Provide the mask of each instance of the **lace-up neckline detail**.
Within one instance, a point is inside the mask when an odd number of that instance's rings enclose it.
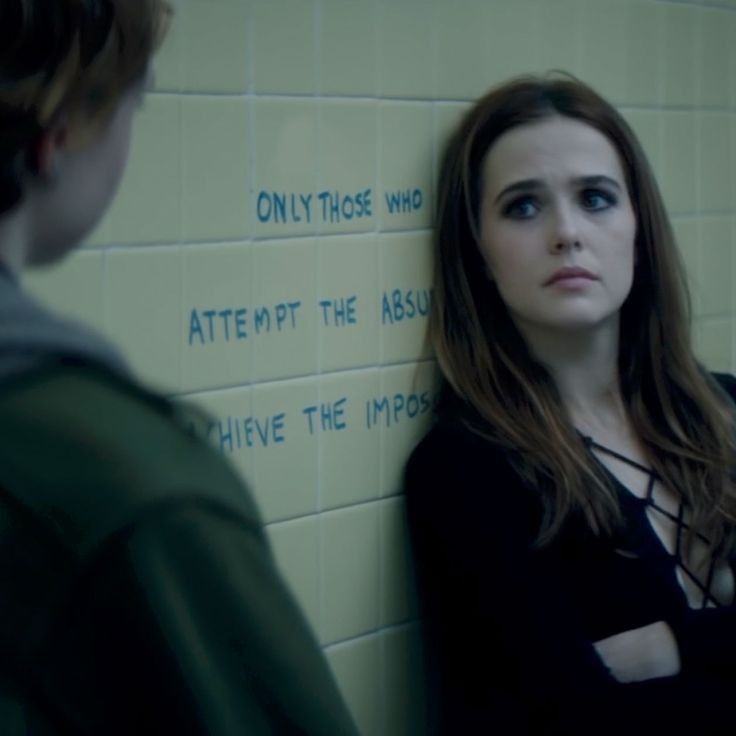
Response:
[[[606,469],[626,492],[644,506],[646,514],[659,515],[674,525],[674,551],[670,552],[651,524],[653,516],[649,518],[650,526],[655,536],[666,551],[672,557],[676,567],[702,595],[700,608],[715,607],[720,608],[727,604],[718,599],[713,593],[712,589],[717,566],[717,559],[710,553],[705,576],[698,576],[687,563],[684,554],[684,539],[691,526],[685,521],[686,504],[681,498],[678,502],[676,514],[665,508],[654,498],[655,484],[661,479],[654,470],[610,448],[598,443],[590,437],[582,436],[587,448],[602,453],[639,471],[647,477],[646,491],[643,497],[634,493],[605,465]],[[710,541],[702,534],[698,532],[695,537],[709,549]],[[685,587],[680,580],[681,587]]]

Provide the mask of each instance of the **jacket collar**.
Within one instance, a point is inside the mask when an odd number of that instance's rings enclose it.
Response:
[[[33,369],[42,363],[66,359],[100,364],[125,378],[129,376],[129,369],[125,360],[115,347],[103,337],[83,325],[51,313],[24,290],[12,273],[0,262],[0,381]]]

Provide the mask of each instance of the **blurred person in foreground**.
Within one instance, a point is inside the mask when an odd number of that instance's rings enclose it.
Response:
[[[23,269],[59,260],[89,232],[112,201],[126,164],[132,122],[145,91],[152,57],[163,36],[171,12],[164,0],[0,0],[0,581],[0,734],[25,734],[353,734],[357,733],[312,633],[278,573],[251,496],[220,456],[191,435],[188,412],[136,384],[115,348],[90,331],[46,312],[25,293],[19,280]]]

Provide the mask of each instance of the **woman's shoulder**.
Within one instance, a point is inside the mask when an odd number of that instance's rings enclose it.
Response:
[[[486,468],[498,464],[508,466],[508,452],[498,443],[478,430],[472,428],[459,418],[438,420],[412,451],[407,466],[412,467],[420,466],[431,468],[466,465],[481,461]]]
[[[470,428],[460,420],[439,420],[413,450],[405,468],[404,487],[410,515],[476,514],[485,510],[493,510],[495,516],[511,514],[526,518],[538,505],[538,494],[528,487],[514,468],[510,458],[510,451],[491,439]]]

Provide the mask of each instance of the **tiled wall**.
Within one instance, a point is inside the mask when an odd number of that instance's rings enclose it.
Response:
[[[210,437],[251,482],[263,511],[277,556],[329,658],[364,734],[385,736],[423,732],[418,710],[416,605],[412,598],[399,478],[406,454],[425,429],[436,377],[424,340],[430,283],[429,232],[438,144],[468,103],[491,85],[515,73],[561,68],[574,72],[616,102],[640,135],[659,177],[694,287],[697,348],[710,367],[734,370],[736,318],[732,285],[736,266],[736,0],[692,2],[657,0],[180,0],[175,25],[157,64],[157,84],[140,115],[129,173],[115,207],[85,248],[52,273],[29,277],[30,286],[50,302],[97,325],[123,345],[140,374],[173,395],[197,401],[213,414]]]

